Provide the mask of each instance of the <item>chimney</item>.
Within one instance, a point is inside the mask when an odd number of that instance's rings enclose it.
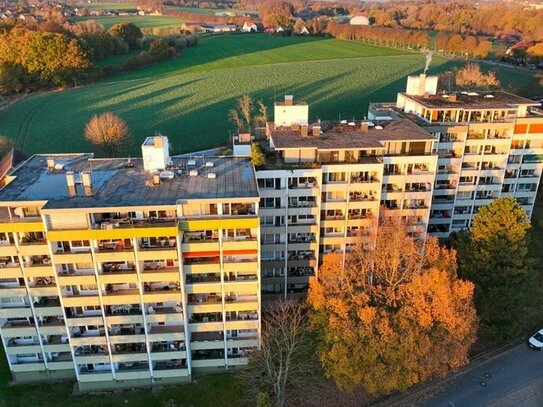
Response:
[[[293,104],[293,96],[291,95],[285,95],[285,100],[284,102],[285,106],[292,106]]]
[[[421,96],[425,94],[425,92],[426,74],[422,73],[424,74],[420,74],[419,79],[419,86],[418,95]]]
[[[316,137],[320,135],[321,129],[321,127],[319,126],[313,126],[312,129],[312,135]]]
[[[308,135],[308,124],[301,124],[301,137],[307,137]]]
[[[47,159],[47,166],[49,170],[54,170],[55,164],[55,160],[53,159]]]
[[[457,94],[455,93],[451,94],[450,94],[448,98],[448,101],[455,102],[457,101]]]
[[[74,196],[77,194],[76,190],[75,179],[75,175],[73,171],[67,171],[66,174],[66,179],[68,190],[69,196]]]
[[[162,137],[158,136],[155,136],[154,139],[154,144],[155,148],[162,148],[163,146],[163,141]]]
[[[368,122],[362,122],[360,125],[360,131],[363,132],[368,132],[369,128]]]
[[[153,175],[153,185],[159,185],[161,183],[160,178],[160,173],[159,175],[158,173]]]
[[[73,171],[67,171],[66,173],[66,177],[67,185],[70,189],[70,187],[75,187],[75,175]]]
[[[81,177],[85,195],[87,195],[87,196],[92,194],[92,185],[91,172],[89,171],[82,171],[81,173]]]

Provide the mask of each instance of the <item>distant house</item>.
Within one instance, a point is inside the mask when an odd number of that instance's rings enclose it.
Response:
[[[186,31],[197,32],[206,32],[205,25],[207,24],[204,22],[184,22],[181,28]]]
[[[264,31],[264,27],[262,23],[257,23],[253,21],[245,21],[243,26],[242,29],[243,32],[262,32]]]
[[[361,26],[366,26],[370,24],[370,23],[369,19],[365,16],[361,15],[357,16],[356,16],[350,19],[350,25]]]
[[[207,32],[219,33],[224,32],[233,32],[237,31],[237,27],[235,24],[225,23],[208,23],[207,22],[206,27]]]

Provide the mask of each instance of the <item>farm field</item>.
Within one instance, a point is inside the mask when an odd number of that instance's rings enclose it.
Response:
[[[424,55],[333,39],[282,37],[258,35],[203,36],[199,45],[184,50],[178,59],[153,65],[146,69],[111,77],[106,81],[75,89],[33,95],[0,114],[0,134],[14,139],[26,153],[91,151],[91,147],[83,138],[83,128],[92,115],[110,110],[126,120],[134,136],[134,141],[127,154],[139,156],[139,147],[144,138],[158,131],[170,137],[174,153],[184,153],[228,143],[231,126],[227,118],[228,111],[240,96],[247,94],[264,101],[272,112],[273,102],[288,93],[310,104],[310,119],[361,118],[366,114],[368,102],[393,101],[398,91],[404,90],[407,75],[420,72],[424,65]],[[542,93],[537,84],[529,75],[502,68],[498,71],[503,82],[512,84],[512,91],[528,91]],[[453,64],[443,59],[434,58],[430,73],[451,68]]]
[[[157,28],[166,28],[181,27],[183,23],[182,19],[170,16],[134,16],[99,16],[77,17],[73,18],[73,22],[81,22],[91,20],[93,20],[102,25],[106,30],[119,23],[126,21],[133,23],[142,29]]]
[[[106,10],[118,10],[137,9],[138,6],[136,4],[122,3],[124,4],[119,3],[97,2],[89,3],[83,2],[77,4],[77,8],[86,8],[89,10],[103,9]]]

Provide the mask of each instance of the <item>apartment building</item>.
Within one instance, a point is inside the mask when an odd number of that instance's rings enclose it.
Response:
[[[0,334],[12,375],[17,382],[70,378],[77,379],[82,390],[178,383],[190,380],[193,372],[234,368],[247,363],[247,352],[258,347],[260,336],[260,277],[259,194],[253,166],[245,159],[230,157],[169,158],[167,137],[155,136],[144,140],[141,159],[94,159],[91,154],[35,155],[7,174],[0,192]]]
[[[408,118],[435,137],[434,150],[438,157],[428,232],[443,239],[452,232],[468,227],[478,210],[500,196],[513,195],[522,205],[528,215],[532,214],[543,166],[543,113],[540,108],[540,104],[518,96],[503,92],[477,92],[437,93],[437,77],[409,76],[406,93],[399,93],[395,104],[375,104],[370,106],[369,119],[387,119]]]
[[[407,119],[392,120],[376,123],[365,121],[308,123],[308,105],[296,102],[288,95],[284,102],[276,103],[274,110],[275,121],[267,125],[266,140],[261,143],[267,154],[267,164],[257,171],[260,199],[262,292],[264,301],[271,301],[280,297],[295,298],[305,295],[310,277],[316,274],[320,256],[332,252],[344,253],[361,240],[366,244],[371,244],[371,238],[382,205],[391,216],[400,216],[408,223],[410,232],[417,238],[425,238],[430,214],[434,177],[437,167],[437,155],[433,153],[435,140],[431,134]],[[234,144],[234,151],[243,154],[242,141],[240,137]]]
[[[257,176],[260,194],[262,292],[264,302],[284,297],[293,298],[303,296],[308,287],[309,277],[315,275],[323,254],[333,252],[345,254],[356,243],[371,244],[371,237],[381,210],[386,210],[388,216],[399,216],[405,221],[412,236],[423,240],[427,233],[445,239],[450,233],[469,226],[473,217],[481,207],[506,194],[514,195],[531,217],[543,166],[543,113],[534,101],[502,92],[466,92],[451,94],[437,92],[437,76],[408,76],[406,92],[398,94],[397,103],[371,103],[367,120],[309,123],[309,109],[308,104],[296,102],[291,95],[274,105],[274,121],[267,124],[265,140],[259,141],[267,156],[266,165],[258,169]],[[234,140],[234,154],[249,154],[247,134]]]

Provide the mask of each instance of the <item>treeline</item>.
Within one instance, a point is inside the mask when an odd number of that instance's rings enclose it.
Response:
[[[492,44],[486,40],[480,40],[473,36],[467,36],[463,37],[457,34],[453,35],[438,33],[432,45],[429,35],[426,31],[418,30],[410,30],[398,27],[358,26],[353,26],[346,24],[338,24],[334,22],[329,22],[327,27],[326,32],[336,38],[368,42],[381,45],[397,47],[426,48],[432,48],[437,52],[443,52],[452,55],[459,55],[467,57],[484,58],[488,55],[492,48]]]
[[[125,22],[116,25],[106,32],[101,25],[91,21],[82,24],[60,23],[51,21],[40,24],[28,24],[12,20],[0,24],[0,93],[9,94],[69,85],[77,86],[78,82],[88,82],[103,76],[125,70],[132,70],[176,56],[182,49],[196,44],[197,40],[194,36],[180,33],[162,37],[144,36],[140,29],[131,23]],[[125,54],[141,48],[141,53],[137,56],[130,58],[120,67],[97,67],[96,62],[112,55]]]
[[[431,2],[399,3],[388,2],[374,5],[365,11],[369,18],[377,25],[391,27],[402,27],[411,29],[444,31],[469,35],[490,35],[494,36],[511,35],[517,35],[525,41],[543,41],[543,10],[526,9],[524,5],[509,5],[502,3],[487,4],[463,2]]]

